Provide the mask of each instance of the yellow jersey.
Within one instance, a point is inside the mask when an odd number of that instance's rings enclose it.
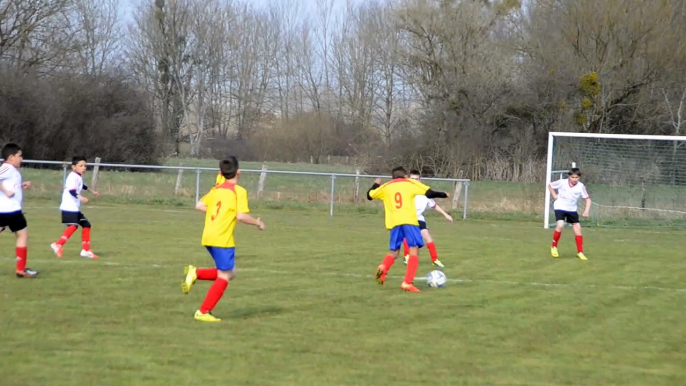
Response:
[[[369,196],[373,199],[383,200],[385,212],[385,225],[388,230],[400,225],[419,225],[414,202],[415,195],[424,195],[430,188],[418,181],[412,179],[398,178],[390,181],[369,192]]]
[[[218,186],[222,184],[226,181],[226,178],[219,172],[218,176],[216,178],[215,186]]]
[[[231,182],[225,181],[225,182],[211,189],[201,200],[207,207],[205,222],[202,238],[202,246],[208,246],[230,248],[235,247],[233,232],[236,226],[238,213],[249,213],[247,191],[242,187]]]

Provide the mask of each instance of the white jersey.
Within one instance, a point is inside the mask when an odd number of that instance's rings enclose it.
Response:
[[[418,221],[425,221],[424,212],[425,214],[426,209],[430,208],[432,209],[436,207],[436,202],[432,199],[430,199],[424,195],[416,195],[415,198],[415,206],[416,208]]]
[[[577,184],[572,187],[568,179],[560,179],[550,184],[550,187],[558,191],[558,198],[554,202],[554,209],[570,212],[577,212],[577,205],[579,198],[585,199],[590,198],[585,186],[582,182],[577,182]]]
[[[79,212],[80,210],[81,201],[70,192],[73,191],[77,194],[75,195],[80,195],[84,187],[82,175],[73,171],[68,175],[64,185],[61,204],[59,208],[61,211],[74,212]]]
[[[9,163],[3,163],[0,167],[0,182],[5,189],[15,192],[13,196],[8,198],[6,194],[0,192],[0,213],[9,213],[21,211],[22,207],[23,194],[22,183],[22,176],[18,169]]]

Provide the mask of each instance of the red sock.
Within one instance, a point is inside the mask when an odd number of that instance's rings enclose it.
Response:
[[[409,254],[409,247],[408,243],[406,239],[404,239],[403,242],[403,246],[404,256],[410,255]]]
[[[58,245],[64,245],[67,241],[77,229],[77,226],[73,225],[69,225],[65,230],[60,238],[56,243]]]
[[[575,239],[577,247],[578,253],[583,253],[583,236],[575,236]]]
[[[416,272],[418,268],[418,256],[414,255],[410,255],[408,259],[408,261],[406,273],[404,280],[405,283],[410,284],[412,283],[416,274]]]
[[[561,232],[559,232],[556,230],[555,229],[553,236],[553,240],[552,245],[553,247],[557,247],[558,243],[559,240],[561,236]]]
[[[213,280],[217,279],[217,269],[215,268],[203,268],[201,269],[197,269],[196,271],[197,279],[200,280]]]
[[[437,254],[434,242],[429,242],[431,243],[427,243],[427,247],[429,251],[432,263],[433,262],[435,262],[438,258],[437,259]]]
[[[392,254],[387,254],[389,255],[386,255],[381,265],[383,265],[385,268],[386,272],[388,272],[393,264],[395,260],[395,259]]]
[[[200,308],[201,313],[206,313],[210,311],[215,307],[217,303],[221,298],[224,292],[228,285],[227,281],[221,278],[217,278],[212,285],[209,290],[205,299]]]
[[[82,230],[82,249],[86,251],[90,251],[90,227],[83,227]]]
[[[18,272],[22,271],[26,268],[27,254],[27,247],[16,247],[16,271]]]

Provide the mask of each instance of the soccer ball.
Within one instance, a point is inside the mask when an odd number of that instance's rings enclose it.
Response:
[[[438,288],[444,287],[446,285],[447,279],[446,275],[441,271],[437,270],[435,270],[430,272],[427,276],[426,280],[429,287]]]

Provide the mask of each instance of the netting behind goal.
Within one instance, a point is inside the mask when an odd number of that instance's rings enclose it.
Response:
[[[593,203],[589,225],[608,226],[669,226],[686,227],[686,137],[643,136],[591,137],[553,135],[552,150],[552,159],[548,169],[551,174],[551,181],[567,177],[566,173],[574,163],[582,170],[582,182],[586,183]],[[554,224],[554,216],[551,199],[550,208],[549,223]],[[579,212],[583,212],[584,202],[580,200]]]

